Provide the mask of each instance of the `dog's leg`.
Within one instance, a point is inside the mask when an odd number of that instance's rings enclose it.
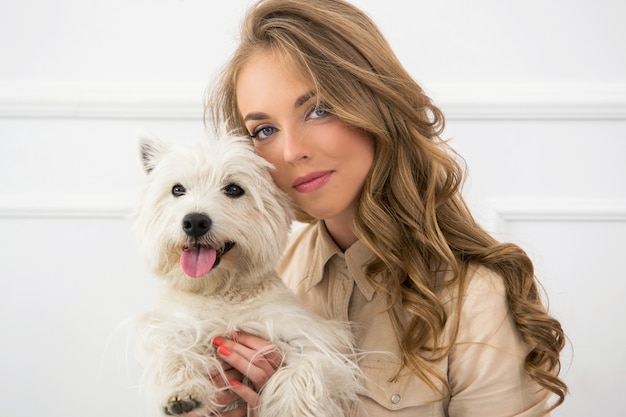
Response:
[[[144,369],[143,380],[147,392],[150,397],[150,403],[158,405],[160,413],[167,416],[183,415],[194,410],[198,411],[215,406],[214,402],[219,389],[214,386],[208,376],[221,367],[210,342],[211,338],[207,331],[201,331],[200,327],[181,330],[179,323],[171,323],[162,319],[149,320],[140,347],[139,355],[141,364]],[[178,328],[175,332],[170,330],[174,327]]]
[[[211,346],[200,345],[185,351],[169,350],[160,362],[162,376],[160,380],[161,386],[161,402],[164,414],[169,415],[181,415],[200,408],[215,407],[214,400],[217,394],[218,390],[209,379],[209,375],[219,367],[219,363]]]
[[[273,375],[261,392],[261,404],[260,415],[264,417],[279,417],[283,416],[304,417],[334,417],[342,415],[349,409],[352,403],[358,401],[356,394],[359,385],[358,376],[359,372],[355,364],[342,358],[338,355],[333,357],[322,354],[310,352],[306,354],[298,353],[287,354],[285,360],[286,364]]]
[[[218,390],[207,377],[220,365],[209,347],[205,349],[194,349],[194,351],[176,352],[172,350],[161,349],[149,357],[145,369],[144,375],[147,388],[155,397],[153,401],[160,406],[163,415],[182,415],[197,409],[212,406]]]

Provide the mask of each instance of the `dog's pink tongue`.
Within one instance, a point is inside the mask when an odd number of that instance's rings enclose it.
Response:
[[[214,264],[216,259],[216,252],[213,248],[198,246],[193,246],[182,252],[181,259],[181,265],[185,274],[193,278],[198,278],[204,276],[210,271]]]

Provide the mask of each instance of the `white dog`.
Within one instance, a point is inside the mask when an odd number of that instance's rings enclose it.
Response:
[[[275,272],[274,267],[283,249],[292,220],[287,197],[275,185],[270,175],[271,166],[257,154],[247,138],[227,137],[195,144],[179,145],[166,144],[148,135],[139,135],[141,155],[147,178],[136,216],[136,227],[144,254],[151,268],[166,283],[163,294],[154,310],[142,316],[139,329],[139,360],[144,370],[144,385],[162,415],[185,415],[190,412],[203,415],[216,408],[215,397],[219,390],[206,377],[220,366],[211,342],[215,336],[226,337],[234,332],[244,332],[258,335],[272,342],[283,356],[283,363],[260,392],[259,416],[264,417],[338,417],[357,400],[360,372],[353,355],[351,331],[343,324],[325,321],[301,307],[293,293],[287,289]]]

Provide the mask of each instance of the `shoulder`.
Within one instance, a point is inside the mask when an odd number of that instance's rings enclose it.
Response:
[[[516,345],[521,341],[517,333],[516,326],[509,308],[505,286],[502,277],[497,273],[483,266],[469,268],[466,280],[466,285],[462,293],[460,301],[454,308],[460,308],[458,317],[459,321],[459,341],[493,343],[495,338],[501,338],[498,343],[506,345],[511,343]]]
[[[447,330],[451,332],[449,337],[456,333],[456,343],[472,343],[486,344],[490,346],[499,345],[500,347],[511,346],[526,351],[527,347],[522,341],[509,306],[507,294],[503,279],[498,273],[483,266],[473,265],[467,269],[464,285],[460,286],[458,282],[444,287],[439,295],[448,316]]]
[[[461,288],[458,280],[450,284],[451,273],[445,274],[442,278],[439,293],[439,297],[443,304],[447,306],[458,302],[460,297],[464,304],[469,303],[473,301],[487,298],[500,299],[504,300],[506,296],[506,289],[502,277],[496,272],[484,266],[478,265],[470,265],[467,269],[464,279],[463,287]]]
[[[473,265],[468,268],[466,279],[466,287],[464,291],[464,297],[466,301],[474,299],[483,299],[486,297],[492,297],[496,299],[502,299],[506,298],[506,290],[503,279],[498,273],[484,266],[477,266]]]
[[[483,266],[473,265],[468,268],[462,287],[458,282],[445,288],[441,298],[451,323],[458,327],[457,341],[470,342],[485,342],[490,339],[496,334],[506,333],[505,338],[517,339],[512,315],[509,308],[505,285],[502,277],[496,272]]]

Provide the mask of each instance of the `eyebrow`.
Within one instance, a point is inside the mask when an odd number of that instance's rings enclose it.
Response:
[[[312,90],[300,96],[296,101],[295,100],[294,106],[296,109],[300,107],[304,104],[311,99],[316,96],[316,91]]]
[[[317,95],[313,89],[297,98],[294,104],[294,108],[298,108]],[[266,113],[258,112],[254,112],[246,115],[244,119],[244,123],[251,120],[262,120],[270,118]]]
[[[255,113],[250,113],[245,116],[244,121],[245,122],[252,120],[263,120],[269,118],[269,117],[267,114],[259,112],[253,112]]]

